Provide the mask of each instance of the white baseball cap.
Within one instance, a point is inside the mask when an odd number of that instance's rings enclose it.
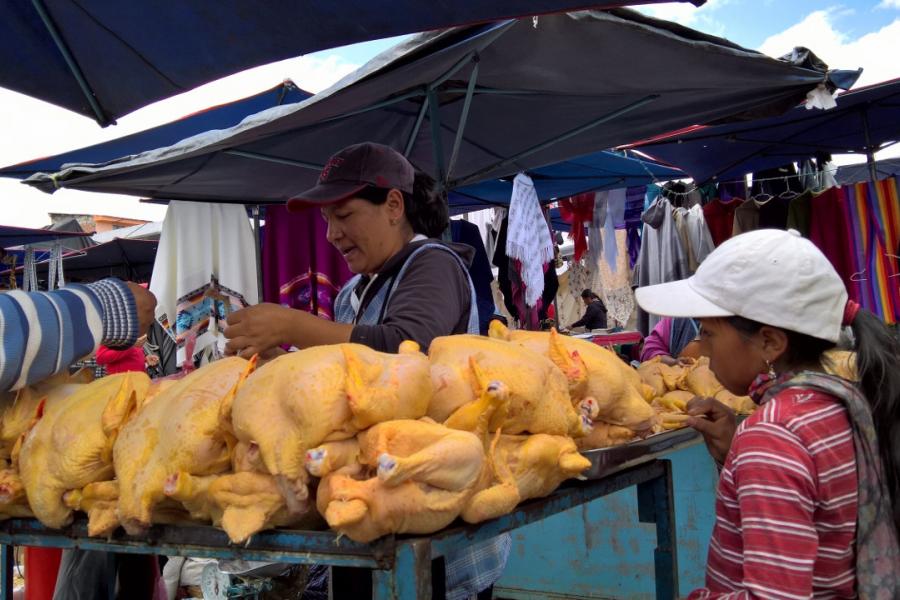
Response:
[[[729,239],[708,255],[691,278],[683,280],[636,289],[636,301],[646,311],[660,316],[697,318],[738,316],[771,326],[834,342],[838,341],[848,297],[844,284],[828,259],[815,245],[795,231],[763,229],[742,234]]]

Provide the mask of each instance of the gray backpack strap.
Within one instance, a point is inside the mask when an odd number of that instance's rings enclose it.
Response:
[[[386,300],[388,304],[394,292],[399,285],[405,272],[416,256],[427,249],[436,248],[448,253],[454,258],[462,270],[466,278],[470,293],[470,308],[467,326],[467,333],[476,335],[480,334],[480,326],[477,302],[477,295],[467,267],[457,253],[450,248],[441,244],[429,243],[421,246],[411,253],[392,282],[391,291]]]

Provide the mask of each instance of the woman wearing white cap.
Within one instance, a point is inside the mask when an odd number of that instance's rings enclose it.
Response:
[[[793,231],[760,230],[732,238],[709,255],[691,279],[638,289],[637,300],[644,310],[657,315],[700,318],[702,342],[715,375],[733,394],[750,394],[761,408],[735,429],[734,414],[714,400],[696,398],[688,405],[689,423],[703,434],[711,453],[722,468],[717,494],[716,521],[708,557],[706,588],[694,591],[691,598],[900,598],[900,551],[897,544],[900,513],[900,345],[876,317],[848,299],[844,285],[826,257],[813,244]],[[837,343],[843,326],[853,327],[859,384],[824,374],[823,353]]]

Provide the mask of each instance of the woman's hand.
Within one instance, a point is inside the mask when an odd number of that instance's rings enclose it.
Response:
[[[146,365],[149,367],[155,367],[159,365],[160,359],[157,355],[150,354],[146,356]]]
[[[233,354],[247,358],[257,354],[265,353],[288,342],[287,337],[290,328],[289,324],[293,310],[276,304],[264,303],[242,309],[229,315],[227,321],[227,327],[224,333],[229,340],[226,346],[226,354]]]
[[[728,406],[712,398],[695,397],[689,401],[686,407],[686,413],[691,416],[686,423],[702,434],[709,452],[715,461],[719,464],[724,464],[727,455],[737,426],[735,414]]]

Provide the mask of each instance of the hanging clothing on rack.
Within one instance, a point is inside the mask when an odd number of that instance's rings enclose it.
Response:
[[[510,203],[508,230],[506,244],[506,254],[519,262],[521,282],[524,287],[523,295],[526,306],[535,307],[542,294],[544,285],[544,269],[547,264],[554,260],[554,250],[548,224],[545,218],[531,178],[524,174],[520,174],[515,177]]]
[[[855,272],[851,278],[853,286],[860,298],[860,304],[880,317],[889,324],[900,322],[900,265],[897,260],[900,228],[900,199],[898,199],[897,180],[892,177],[875,183],[860,183],[842,188],[849,200],[845,203],[847,222],[851,228],[852,257],[856,259]]]
[[[731,238],[733,234],[735,211],[742,203],[738,200],[723,201],[719,199],[713,199],[703,207],[703,214],[714,244],[716,246]]]
[[[599,208],[599,224],[602,231],[602,255],[611,271],[616,269],[618,251],[615,233],[616,229],[624,229],[625,223],[624,218],[626,195],[626,188],[597,192],[595,206],[595,220],[597,216],[596,212]]]
[[[495,306],[491,286],[494,278],[478,226],[465,220],[453,219],[451,223],[451,238],[453,242],[467,244],[475,250],[475,256],[469,269],[469,273],[475,289],[478,308],[480,329],[482,334],[486,334],[491,317],[495,312]]]
[[[801,233],[804,237],[810,237],[810,224],[813,194],[811,190],[808,190],[790,201],[786,226],[789,229],[794,229]]]
[[[809,238],[827,257],[843,280],[851,299],[858,302],[858,296],[855,292],[852,279],[856,269],[856,263],[851,252],[852,244],[845,211],[847,200],[845,190],[841,188],[832,188],[810,198],[811,209],[809,215]]]
[[[168,207],[155,260],[150,288],[157,299],[156,318],[177,344],[177,365],[181,366],[186,361],[202,364],[221,356],[226,342],[223,332],[225,321],[230,313],[258,302],[258,286],[255,244],[247,212],[242,205],[171,201]]]
[[[802,193],[805,188],[801,185],[796,168],[792,163],[779,167],[763,170],[752,174],[752,182],[751,195],[756,196],[763,194],[768,194],[772,196],[777,196],[785,192],[791,191],[797,193]]]
[[[760,212],[759,207],[755,201],[748,199],[736,207],[733,220],[733,225],[732,236],[739,235],[746,232],[755,230],[759,228],[759,220]]]
[[[574,241],[574,259],[579,262],[587,250],[587,239],[585,223],[589,223],[593,220],[594,199],[595,193],[585,193],[560,200],[558,204],[561,217],[572,226],[568,237]]]
[[[662,186],[655,184],[649,184],[646,189],[643,211],[648,210],[653,203],[659,198],[662,192]]]
[[[546,318],[547,310],[554,300],[558,287],[558,280],[552,262],[543,272],[543,291],[537,305],[529,308],[524,302],[523,285],[516,261],[507,256],[505,249],[509,223],[508,218],[502,221],[498,234],[496,249],[492,262],[498,269],[497,286],[503,299],[502,303],[509,315],[521,324],[530,323],[539,325],[540,321]],[[519,299],[522,305],[516,304]]]
[[[313,208],[297,212],[289,212],[285,206],[271,206],[266,208],[262,248],[263,286],[265,301],[279,304],[313,314],[330,320],[334,318],[334,302],[341,288],[353,276],[340,252],[326,239],[327,227],[318,210]]]
[[[705,218],[705,210],[697,204],[689,209],[675,208],[673,214],[676,229],[681,239],[688,261],[688,270],[691,275],[696,271],[700,263],[716,248]]]
[[[721,182],[718,187],[718,196],[721,200],[726,202],[732,199],[745,200],[748,196],[746,184],[744,181]]]
[[[791,199],[775,196],[770,199],[762,200],[753,198],[753,202],[759,207],[759,218],[758,229],[779,229],[783,230],[787,228],[788,212]]]
[[[647,186],[640,186],[627,188],[626,195],[625,212],[624,216],[627,235],[626,240],[627,251],[629,258],[629,268],[633,268],[639,256],[641,243],[641,215],[644,209],[644,200],[646,196]]]
[[[616,262],[613,269],[606,260],[599,262],[599,287],[585,286],[587,288],[598,291],[607,309],[608,327],[620,326],[624,328],[635,308],[634,294],[631,288],[631,272],[628,264],[629,260],[627,252],[627,231],[618,228],[611,233],[614,237],[613,244],[617,247]],[[609,235],[605,227],[601,235],[605,236]],[[604,246],[608,242],[604,238]]]
[[[633,287],[640,287],[684,279],[690,275],[690,271],[686,253],[675,227],[672,204],[665,198],[660,196],[642,217],[644,224],[640,257],[634,269]],[[647,313],[639,309],[637,324],[640,330],[646,337],[659,320],[659,317]]]

